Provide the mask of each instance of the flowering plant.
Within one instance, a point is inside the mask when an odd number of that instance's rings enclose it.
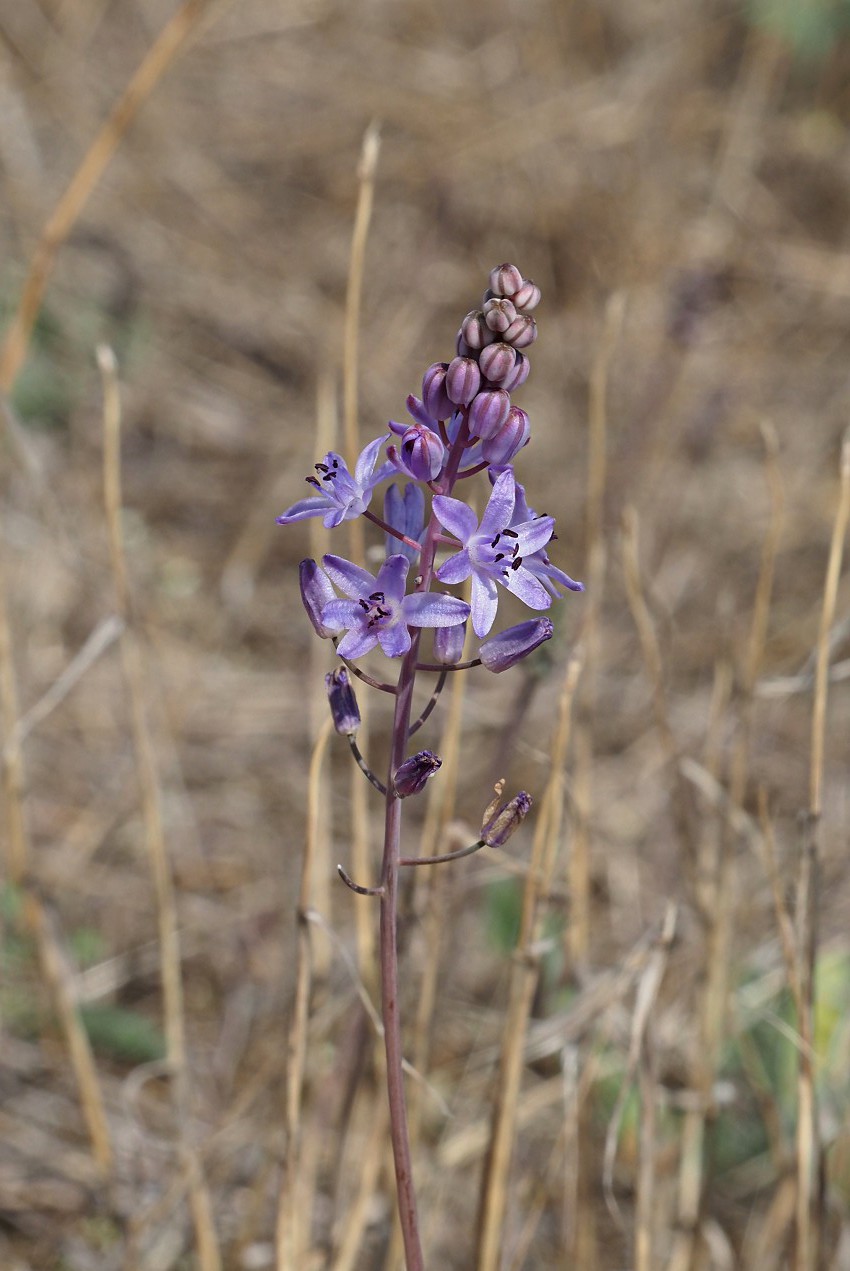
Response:
[[[404,858],[400,851],[401,801],[421,791],[440,766],[440,758],[427,749],[408,755],[409,736],[424,722],[449,673],[480,665],[494,673],[504,672],[553,635],[548,617],[529,619],[492,636],[501,586],[539,614],[565,592],[584,589],[550,561],[546,550],[553,538],[555,518],[537,514],[527,503],[524,488],[516,479],[512,462],[531,439],[528,415],[512,404],[511,394],[525,382],[531,366],[526,351],[538,334],[533,312],[541,298],[539,288],[508,263],[492,269],[481,308],[467,313],[458,332],[454,359],[431,365],[423,377],[421,398],[410,396],[406,405],[412,423],[390,421],[389,432],[368,443],[350,472],[342,456],[330,451],[307,480],[315,492],[277,517],[280,525],[320,516],[328,529],[363,515],[385,534],[386,558],[376,575],[335,554],[301,562],[301,598],[317,635],[333,640],[343,664],[325,678],[336,730],[347,737],[357,763],[386,800],[384,852],[378,886],[364,887],[339,872],[352,891],[381,898],[382,1003],[392,1136],[400,1214],[408,1271],[421,1271],[423,1265],[412,1179],[402,1072],[401,1028],[398,1010],[397,893],[400,868],[452,860],[488,846],[501,847],[528,813],[532,801],[525,791],[502,804],[502,782],[483,816],[480,838],[472,845],[439,857]],[[360,717],[349,673],[394,695],[395,709],[386,782],[374,774],[355,743]],[[459,484],[485,470],[493,486],[481,519],[454,493]],[[378,683],[354,664],[376,648],[401,663],[395,685]],[[438,672],[436,691],[422,716],[411,725],[414,682],[418,671]],[[407,479],[402,490],[394,481],[385,489],[382,518],[369,507],[377,485],[399,475]],[[476,658],[462,662],[466,622],[469,618],[480,645]],[[421,630],[433,628],[434,663],[420,661]],[[471,603],[434,587],[436,582],[449,587],[471,580]],[[427,494],[432,498],[426,524]]]

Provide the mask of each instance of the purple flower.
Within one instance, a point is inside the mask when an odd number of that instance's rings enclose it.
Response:
[[[492,637],[480,646],[478,655],[483,665],[493,673],[500,673],[510,668],[533,651],[553,635],[553,623],[547,618],[539,618],[526,621],[511,627]]]
[[[560,599],[563,593],[559,588],[576,592],[584,592],[584,584],[574,580],[552,564],[544,548],[542,548],[524,558],[524,565],[554,599]],[[527,505],[524,486],[516,482],[516,500],[514,514],[516,525],[534,518],[537,514]]]
[[[479,525],[472,510],[463,502],[447,496],[436,496],[433,501],[433,510],[443,526],[462,543],[463,549],[447,560],[436,573],[441,581],[451,584],[463,582],[472,574],[472,622],[475,633],[480,637],[487,636],[495,619],[498,603],[497,584],[504,586],[532,609],[541,610],[550,607],[551,597],[546,588],[525,565],[525,557],[540,551],[551,538],[554,527],[554,517],[538,517],[521,520],[515,516],[516,484],[512,469],[508,468],[497,477],[486,509]]]
[[[453,626],[466,620],[471,609],[467,603],[453,596],[422,592],[405,595],[405,585],[410,563],[404,555],[394,554],[388,558],[375,577],[357,565],[334,555],[325,555],[323,564],[331,580],[349,599],[333,599],[324,608],[321,615],[324,626],[336,632],[346,632],[338,646],[340,657],[357,659],[378,645],[388,657],[401,657],[410,649],[411,637],[407,626],[430,627]]]
[[[403,495],[395,483],[387,487],[384,498],[384,520],[393,528],[413,540],[420,541],[423,533],[424,525],[425,497],[421,486],[410,481],[404,488]],[[419,553],[413,548],[388,533],[385,538],[387,556],[397,553],[403,553],[412,564],[418,559]]]
[[[283,525],[316,516],[323,516],[325,528],[334,528],[343,521],[354,519],[362,514],[368,507],[374,487],[394,471],[393,467],[388,461],[375,471],[378,456],[386,438],[380,437],[367,445],[358,458],[353,476],[341,455],[330,451],[321,462],[315,465],[317,475],[305,478],[319,493],[298,502],[278,517],[276,522]]]

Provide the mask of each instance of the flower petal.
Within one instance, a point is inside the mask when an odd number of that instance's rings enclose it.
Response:
[[[403,656],[409,650],[411,643],[411,636],[403,622],[398,622],[377,631],[377,639],[383,652],[389,657],[394,658]]]
[[[321,622],[333,632],[349,630],[357,621],[363,611],[356,601],[335,598],[323,606],[321,613]]]
[[[476,635],[482,637],[488,635],[496,616],[498,605],[498,593],[496,583],[485,575],[474,574],[472,582],[472,624]]]
[[[524,558],[544,547],[551,539],[555,523],[554,517],[542,516],[530,521],[515,526],[520,553]]]
[[[436,572],[436,577],[442,582],[453,584],[461,583],[467,579],[472,569],[468,551],[464,549],[448,559]]]
[[[421,627],[446,627],[458,625],[464,622],[470,613],[470,607],[465,601],[453,596],[437,593],[420,592],[407,595],[402,602],[402,611],[406,623]]]
[[[328,510],[329,502],[326,496],[313,496],[297,502],[275,519],[278,524],[285,525],[315,516],[322,515]]]
[[[364,625],[353,628],[347,632],[337,647],[337,651],[340,657],[348,658],[353,660],[362,656],[374,648],[377,642],[377,634]]]
[[[354,474],[354,480],[360,488],[364,488],[369,482],[375,468],[380,451],[386,440],[386,436],[380,436],[367,444],[357,459]]]
[[[551,597],[539,580],[527,568],[521,567],[516,570],[508,570],[505,585],[510,592],[515,595],[529,607],[536,610],[548,609],[551,604]]]
[[[435,496],[432,503],[432,509],[442,525],[465,545],[477,528],[477,519],[475,514],[469,506],[461,501],[447,496]]]
[[[410,564],[408,558],[399,552],[388,557],[381,567],[375,580],[374,591],[383,591],[389,600],[397,604],[401,601],[405,591],[406,580]]]
[[[369,594],[376,589],[376,581],[373,575],[351,562],[343,558],[330,554],[323,557],[323,564],[327,573],[338,589],[354,600]]]
[[[483,538],[491,538],[511,524],[515,502],[515,480],[512,468],[507,468],[496,480],[489,500],[480,524],[479,533]]]

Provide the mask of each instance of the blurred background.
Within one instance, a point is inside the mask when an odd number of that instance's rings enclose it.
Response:
[[[300,608],[297,562],[329,547],[308,525],[274,525],[328,445],[341,447],[346,299],[367,129],[379,129],[355,358],[361,445],[398,417],[429,363],[453,356],[455,332],[497,262],[512,261],[543,290],[530,380],[517,399],[532,418],[532,443],[516,463],[533,505],[558,517],[554,562],[590,586],[554,608],[555,640],[510,676],[467,675],[457,724],[440,743],[449,700],[421,734],[424,745],[458,747],[425,825],[431,849],[476,829],[496,777],[564,803],[548,832],[554,863],[535,910],[531,1011],[514,1043],[506,1029],[534,820],[498,855],[459,861],[406,895],[404,984],[416,1060],[416,1166],[429,1268],[850,1267],[850,879],[850,583],[840,578],[828,644],[832,664],[818,824],[799,820],[810,806],[814,665],[850,399],[850,7],[845,0],[429,0],[213,0],[0,0],[0,310],[5,335],[3,472],[5,873],[0,940],[0,1262],[5,1269],[399,1267],[374,1024],[373,908],[335,880],[356,828],[378,868],[381,801],[351,794],[349,755],[335,737],[310,788],[317,797],[309,1027],[296,1163],[300,1225],[292,1261],[275,1260],[287,1066],[311,752],[326,718],[322,677],[333,662]],[[163,29],[170,32],[101,173],[96,154],[51,238],[43,232],[99,131]],[[95,349],[113,349],[121,401],[122,510],[104,496],[104,384]],[[564,670],[579,650],[565,766],[551,764]],[[486,1162],[495,1116],[511,1121],[512,1158],[498,1177]],[[522,1079],[507,1108],[498,1070],[521,1043]],[[387,713],[375,702],[369,744],[381,770]],[[496,1262],[481,1253],[483,1214],[499,1230]],[[33,330],[14,325],[25,295],[37,295]],[[800,1203],[809,1158],[814,1201]]]

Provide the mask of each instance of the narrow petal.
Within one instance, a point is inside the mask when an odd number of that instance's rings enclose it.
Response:
[[[553,517],[544,516],[514,527],[517,533],[521,556],[528,556],[544,547],[550,541],[554,528],[555,522]]]
[[[482,637],[488,634],[495,620],[498,606],[498,594],[495,582],[488,577],[475,574],[472,580],[472,624],[476,635]]]
[[[365,570],[344,558],[329,554],[323,557],[323,564],[327,573],[336,586],[348,596],[355,600],[376,590],[376,579]]]
[[[380,451],[386,440],[386,436],[380,436],[369,443],[363,450],[357,460],[354,475],[355,481],[360,488],[365,487],[373,473]]]
[[[377,631],[377,639],[383,652],[390,658],[402,657],[409,650],[411,643],[411,635],[403,622],[398,622]]]
[[[322,623],[332,631],[337,632],[350,629],[358,620],[363,611],[356,601],[343,599],[333,599],[323,606],[321,613]]]
[[[404,595],[406,580],[410,563],[402,553],[397,553],[390,556],[381,567],[375,580],[374,590],[383,591],[391,601],[399,602]]]
[[[472,569],[468,551],[464,549],[451,557],[436,571],[436,577],[442,582],[453,584],[461,583],[467,579]]]
[[[446,496],[435,496],[432,503],[432,509],[442,525],[465,545],[477,528],[477,519],[474,512],[462,501]]]
[[[354,660],[362,656],[374,648],[377,643],[377,636],[374,631],[368,630],[364,625],[350,629],[337,646],[337,651],[340,656]]]
[[[513,515],[515,500],[515,480],[512,469],[508,468],[497,478],[480,524],[479,532],[483,537],[490,538],[510,524]]]
[[[470,607],[465,601],[453,596],[436,593],[421,592],[406,596],[402,603],[402,611],[407,624],[423,627],[447,627],[461,624],[469,617]]]
[[[537,610],[548,609],[551,604],[551,597],[539,580],[528,570],[522,567],[516,570],[509,570],[505,584],[508,590],[531,608]]]
[[[329,501],[325,496],[315,496],[298,501],[282,514],[275,519],[278,524],[284,525],[323,514],[328,511]]]

